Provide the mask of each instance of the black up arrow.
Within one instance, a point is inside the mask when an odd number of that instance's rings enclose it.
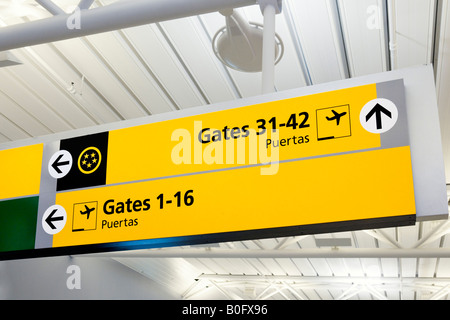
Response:
[[[58,210],[56,209],[55,208],[45,220],[45,222],[49,225],[52,230],[56,229],[56,228],[53,223],[53,222],[58,221],[64,220],[64,217],[62,216],[57,217],[53,217],[54,215]]]
[[[63,154],[60,154],[57,158],[52,164],[53,169],[59,174],[63,173],[62,172],[59,167],[62,166],[69,165],[70,163],[69,161],[65,161],[59,162],[63,156]]]
[[[388,110],[379,104],[377,103],[373,108],[366,116],[366,122],[367,122],[374,116],[372,115],[376,115],[376,118],[377,130],[381,130],[382,128],[382,113],[383,113],[390,118],[392,118],[392,113]]]

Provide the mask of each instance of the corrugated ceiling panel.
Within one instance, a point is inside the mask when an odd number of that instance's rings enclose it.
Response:
[[[53,132],[58,132],[81,127],[91,126],[97,124],[87,115],[69,98],[70,94],[66,89],[58,88],[53,82],[49,80],[45,73],[41,70],[34,67],[30,60],[23,60],[24,64],[10,69],[5,69],[12,75],[14,88],[20,88],[25,89],[21,92],[17,92],[15,99],[19,102],[29,97],[28,103],[25,105],[28,111],[33,113],[37,118]],[[25,55],[19,55],[22,59],[26,59]],[[8,88],[9,84],[5,83],[5,88]]]
[[[385,71],[387,70],[386,42],[384,25],[383,20],[383,1],[379,0],[339,0],[339,9],[341,13],[341,18],[349,63],[350,72],[351,76],[358,76]]]
[[[343,263],[344,263],[349,276],[358,277],[364,277],[365,275],[365,271],[363,267],[362,262],[363,259],[355,258],[351,258],[349,259],[343,259]]]
[[[16,103],[21,106],[16,109],[18,111],[22,108],[42,126],[46,129],[41,134],[47,134],[65,130],[69,130],[73,128],[61,118],[58,115],[52,107],[52,105],[58,106],[60,104],[50,104],[42,99],[40,94],[41,88],[45,91],[44,87],[52,88],[51,84],[47,83],[45,78],[38,74],[33,74],[31,69],[29,66],[21,65],[16,67],[13,69],[4,69],[1,76],[4,81],[2,84],[2,91],[12,100]],[[17,88],[24,88],[29,90],[17,90]],[[27,87],[28,85],[35,86],[33,91],[33,87]]]
[[[400,271],[398,267],[398,259],[394,258],[381,258],[380,261],[382,269],[382,272],[383,276],[388,277],[398,277],[400,273]]]
[[[0,143],[4,143],[10,141],[10,139],[9,139],[0,132]]]
[[[400,290],[400,295],[402,300],[413,300],[417,297],[416,296],[415,292],[410,290],[409,288],[405,288]]]
[[[15,88],[13,80],[4,74],[1,77],[5,82],[0,93],[0,112],[6,117],[23,129],[28,134],[31,136],[37,136],[49,134],[51,131],[37,119],[33,113],[37,109],[30,111],[29,109],[35,102],[33,98],[16,90],[17,86]]]
[[[374,248],[376,245],[375,239],[364,232],[353,232],[353,244],[355,247],[362,248]]]
[[[227,272],[233,274],[245,274],[249,273],[250,274],[254,273],[254,272],[253,268],[248,268],[248,267],[241,259],[235,260],[237,259],[228,259],[222,258],[220,259],[213,259],[216,261],[214,261],[216,265],[220,265],[220,271],[215,271],[218,273],[222,273],[226,274]]]
[[[234,245],[238,245],[242,244],[243,246],[243,248],[250,249],[260,249],[260,248],[256,243],[258,242],[254,241],[241,241],[243,242],[239,242]]]
[[[434,277],[435,275],[437,259],[435,258],[422,258],[418,259],[418,276],[421,277]]]
[[[444,159],[446,163],[446,171],[447,183],[450,183],[450,166],[448,165],[450,162],[450,125],[449,127],[450,119],[450,90],[447,89],[450,87],[450,73],[447,71],[450,70],[450,7],[448,1],[442,1],[442,17],[440,33],[439,50],[437,53],[436,80],[438,102],[440,118],[440,124],[443,140],[443,147]]]
[[[440,258],[438,262],[438,266],[436,272],[436,277],[450,277],[450,258]],[[450,238],[447,234],[443,239],[442,243],[442,247],[446,248],[450,248]]]
[[[418,239],[420,239],[420,228],[419,224],[415,224],[417,225],[407,227],[405,228],[397,228],[398,236],[398,240],[401,244],[403,247],[410,248],[414,247],[417,243]]]
[[[311,263],[310,264],[309,259],[303,258],[293,258],[292,260],[295,264],[301,275],[306,276],[317,276],[317,272],[316,271],[313,267]]]
[[[185,260],[188,262],[199,271],[200,275],[202,273],[206,273],[206,274],[214,272],[206,266],[205,265],[202,261],[202,259],[192,258],[186,258]]]
[[[239,263],[234,259],[235,260],[230,260],[233,265],[235,265],[235,270],[238,272],[235,274],[242,274],[240,273],[247,274],[262,274],[260,262],[258,259],[252,259],[242,258],[244,259],[240,259]]]
[[[417,272],[417,267],[416,269],[417,263],[417,259],[415,258],[400,258],[400,265],[401,275],[404,277],[415,277]]]
[[[152,263],[148,263],[147,259],[140,258],[138,259],[114,259],[117,261],[150,278],[158,283],[175,291],[181,293],[188,289],[194,280],[198,275],[197,270],[191,265],[183,259],[179,258],[173,258],[169,259],[159,258],[152,259]]]
[[[383,273],[384,271],[383,267],[380,261],[380,259],[376,258],[363,258],[365,259],[360,259],[361,261],[362,268],[364,272],[364,275],[368,277],[380,277],[384,275]]]
[[[326,261],[332,272],[333,276],[347,276],[349,275],[348,270],[343,259],[337,259],[331,258],[333,259],[326,259]]]
[[[323,300],[334,300],[341,296],[343,293],[343,289],[336,288],[338,287],[336,286],[330,286],[330,288],[324,289],[320,289],[316,291],[319,292],[320,296],[323,297]],[[343,288],[346,289],[348,288]]]
[[[437,220],[438,221],[429,221],[426,223],[421,222],[420,233],[420,239],[424,238],[427,239],[431,236],[433,236],[436,232],[441,227],[444,222],[445,221],[441,221]],[[428,248],[439,248],[441,244],[441,237],[439,237],[431,241],[427,241],[423,246],[423,247]]]
[[[287,258],[285,259],[277,259],[278,263],[283,267],[283,269],[287,275],[294,276],[300,276],[301,274],[298,268],[291,258]]]
[[[321,300],[323,299],[321,295],[319,295],[318,290],[317,290],[314,288],[305,288],[301,291],[307,298],[307,300]]]
[[[435,4],[435,0],[396,0],[396,20],[397,42],[398,68],[408,67],[419,64],[432,63],[434,26]]]
[[[202,263],[204,267],[199,270],[202,270],[202,273],[211,273],[226,274],[227,271],[222,266],[219,259],[208,259],[203,258],[199,259],[196,259]]]
[[[136,50],[155,75],[164,88],[171,96],[177,108],[187,108],[204,104],[200,95],[185,76],[183,72],[183,67],[167,42],[155,24],[130,28],[123,30],[124,34],[128,37],[129,41],[133,44]]]
[[[436,273],[436,277],[450,277],[450,258],[440,258],[439,261],[438,268]],[[448,243],[447,246],[445,247],[448,247]]]
[[[96,123],[106,123],[116,121],[123,119],[103,97],[99,91],[86,79],[83,84],[81,72],[52,44],[48,45],[40,45],[23,49],[17,52],[18,57],[26,61],[37,66],[46,76],[71,102],[62,104],[57,106],[58,110],[64,117],[66,122],[68,121],[76,127],[81,127],[85,125],[89,118],[93,118]],[[73,84],[75,91],[68,90]]]
[[[25,139],[30,137],[30,135],[23,130],[16,124],[9,119],[7,118],[0,111],[0,132],[3,136],[12,141],[18,140]]]
[[[89,46],[87,41],[83,38],[79,38],[55,42],[55,47],[59,49],[61,52],[90,83],[107,99],[122,116],[123,118],[128,119],[145,116],[147,113],[142,107],[126,89],[117,78],[108,68],[101,59]]]
[[[123,32],[119,31],[90,36],[89,40],[91,43],[121,81],[124,86],[126,86],[131,93],[143,108],[147,114],[154,114],[164,112],[172,111],[173,108],[166,99],[165,95],[162,95],[155,86],[154,81],[142,66],[132,49],[123,37]]]
[[[328,264],[326,259],[312,258],[308,259],[316,272],[318,276],[324,277],[329,276],[333,276],[333,271]]]
[[[339,56],[340,47],[342,40],[340,37],[340,30],[336,30],[337,25],[333,22],[335,8],[331,5],[331,1],[326,0],[314,1],[292,1],[285,3],[289,6],[288,10],[292,13],[292,21],[297,32],[300,37],[300,40],[313,84],[328,82],[338,80],[345,78],[344,64],[343,57]]]
[[[417,242],[419,238],[419,226],[418,225],[405,228],[398,228],[398,239],[402,246],[408,248],[414,247]],[[412,258],[402,258],[400,263],[400,267],[402,276],[407,277],[415,277],[418,272],[418,259]]]
[[[344,290],[343,289],[338,288],[338,286],[331,286],[328,288],[322,288],[324,289],[319,288],[317,291],[324,301],[325,300],[334,300],[341,296],[344,293],[342,292],[348,288],[344,286]]]
[[[186,76],[192,78],[194,84],[204,97],[205,102],[213,103],[232,100],[238,98],[234,93],[233,89],[230,85],[230,81],[227,79],[228,75],[224,71],[224,67],[218,59],[214,56],[211,41],[206,31],[203,27],[198,17],[192,17],[164,22],[160,24],[160,29],[163,30],[182,60],[186,67]]]
[[[386,291],[385,289],[386,296],[388,300],[399,300],[401,299],[399,291],[396,289],[387,289]]]
[[[266,268],[271,271],[272,274],[277,275],[286,275],[286,271],[281,267],[277,260],[278,259],[262,258],[259,260],[264,264]]]
[[[374,247],[385,248],[394,248],[396,243],[398,240],[397,233],[397,229],[395,228],[386,228],[384,229],[378,230],[377,229],[375,234],[374,235],[373,241],[374,243]]]

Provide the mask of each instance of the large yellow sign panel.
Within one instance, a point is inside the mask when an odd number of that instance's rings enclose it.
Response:
[[[75,165],[70,174],[59,182],[55,203],[65,209],[67,216],[65,227],[53,235],[53,247],[88,245],[169,238],[173,239],[200,236],[208,243],[208,238],[232,240],[237,233],[248,232],[249,236],[266,236],[300,234],[309,230],[332,231],[345,222],[349,231],[376,221],[377,226],[414,223],[415,207],[410,151],[408,140],[405,109],[401,97],[396,102],[380,100],[379,88],[374,84],[364,86],[271,102],[111,131],[106,133],[63,141],[60,146],[73,154]]]
[[[109,132],[108,163],[106,184],[120,183],[225,168],[230,168],[243,165],[290,159],[293,159],[380,147],[380,136],[367,132],[359,123],[359,112],[366,102],[377,98],[376,84],[360,87],[283,100],[206,114],[123,129]],[[333,110],[343,114],[338,125],[336,120],[329,121],[325,118],[334,118]],[[272,129],[278,130],[278,137],[273,138]]]

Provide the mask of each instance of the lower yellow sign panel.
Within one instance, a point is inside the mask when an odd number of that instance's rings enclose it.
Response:
[[[259,230],[303,226],[350,221],[345,227],[351,230],[351,221],[415,215],[413,181],[410,156],[410,148],[406,146],[297,161],[282,162],[277,175],[261,175],[259,166],[210,172],[201,174],[126,184],[121,184],[99,188],[57,193],[56,203],[67,209],[67,227],[53,237],[53,247],[73,246],[201,235]]]

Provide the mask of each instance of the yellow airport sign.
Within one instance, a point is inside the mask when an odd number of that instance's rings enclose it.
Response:
[[[367,102],[377,98],[376,84],[253,105],[195,116],[111,131],[109,132],[108,153],[108,163],[106,177],[106,184],[112,184],[191,173],[273,162],[272,169],[267,165],[266,172],[275,172],[278,161],[380,147],[380,136],[366,131],[359,123],[359,112]],[[344,110],[340,105],[351,106],[351,113],[344,115],[338,127],[336,120],[327,121],[326,117],[333,117],[333,107],[337,110]],[[324,135],[332,134],[336,137],[328,141],[320,138]],[[337,139],[345,134],[346,139]],[[274,135],[272,129],[278,131]]]
[[[411,170],[409,146],[336,156],[282,163],[276,175],[263,176],[257,167],[155,180],[61,193],[57,195],[56,202],[66,208],[71,208],[75,202],[82,202],[81,210],[95,209],[97,216],[93,215],[90,219],[96,219],[96,228],[81,231],[65,228],[53,237],[53,246],[58,247],[140,240],[219,234],[225,238],[232,238],[234,232],[274,229],[276,233],[292,232],[289,227],[303,226],[307,232],[307,226],[321,224],[326,231],[326,225],[338,222],[347,222],[350,230],[353,222],[360,223],[365,219],[368,226],[372,220],[396,217],[412,223],[415,210]],[[77,208],[73,214],[74,219],[80,218]],[[389,166],[380,166],[380,163],[389,163]]]
[[[413,224],[415,220],[414,189],[407,129],[405,125],[396,132],[395,145],[383,146],[382,134],[368,131],[361,119],[383,125],[385,114],[378,115],[377,107],[367,111],[368,115],[360,115],[366,105],[381,98],[377,84],[356,87],[281,100],[110,131],[96,136],[78,137],[73,141],[65,141],[61,144],[78,159],[78,170],[59,181],[55,202],[68,210],[67,222],[72,228],[64,228],[53,236],[53,247],[65,247],[139,241],[165,243],[195,242],[275,235],[288,235],[314,232],[318,230],[330,232],[344,224],[348,230],[359,229],[372,223],[388,226]],[[403,117],[407,117],[401,81],[395,83],[400,89],[392,104]],[[89,175],[102,166],[106,167],[99,176]],[[80,159],[86,162],[86,166],[81,168]]]
[[[389,82],[370,84],[236,107],[52,141],[26,147],[0,151],[0,170],[4,177],[20,171],[20,178],[31,183],[23,184],[17,178],[10,184],[0,180],[0,222],[4,222],[4,229],[20,231],[16,224],[25,219],[19,217],[12,222],[9,215],[10,210],[20,211],[27,218],[26,228],[34,230],[26,240],[13,243],[0,235],[0,258],[53,255],[214,242],[408,225],[415,224],[416,212],[413,174],[404,87],[402,79]]]

